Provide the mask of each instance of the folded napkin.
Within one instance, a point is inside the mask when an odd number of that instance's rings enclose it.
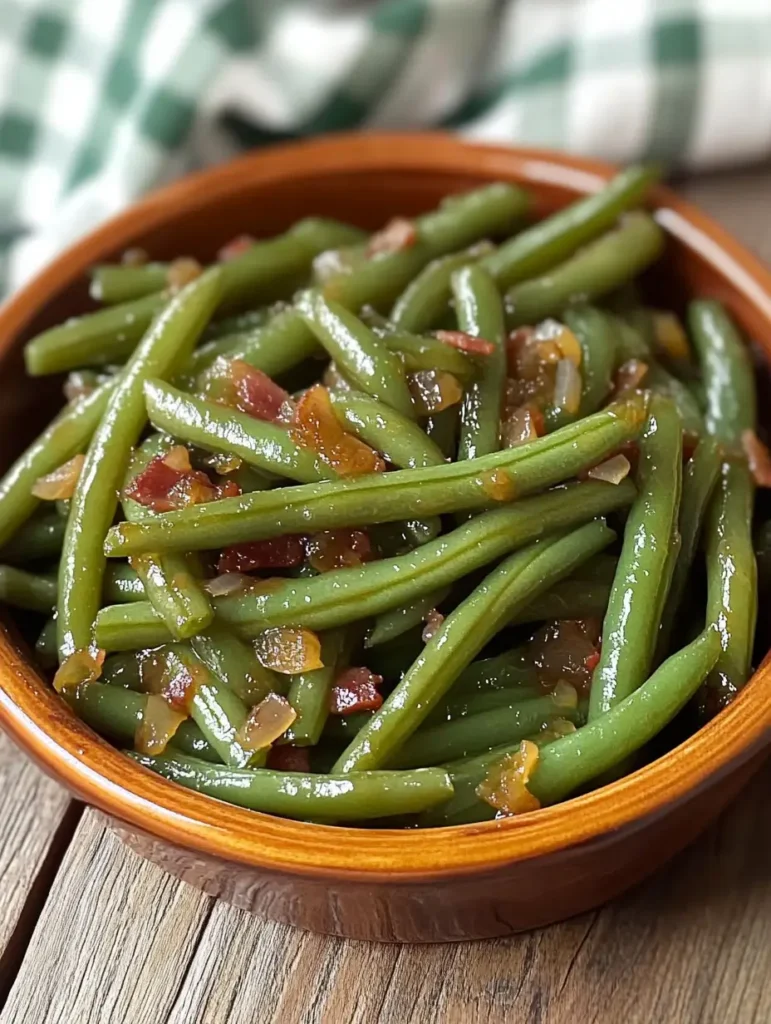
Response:
[[[328,131],[442,127],[478,140],[547,146],[619,161],[654,157],[682,167],[702,168],[757,159],[771,152],[771,0],[0,0],[0,290],[14,289],[66,244],[152,187],[196,167],[218,162],[245,148]]]

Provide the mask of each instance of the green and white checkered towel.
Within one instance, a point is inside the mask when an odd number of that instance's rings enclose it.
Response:
[[[243,148],[333,130],[445,127],[479,140],[549,146],[621,161],[650,156],[694,168],[756,159],[771,152],[771,0],[0,0],[0,289],[16,287],[66,244],[152,187],[195,167],[221,161]]]

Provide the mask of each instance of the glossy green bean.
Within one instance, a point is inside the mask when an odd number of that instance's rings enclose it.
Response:
[[[423,468],[444,464],[445,460],[441,451],[415,422],[371,396],[351,390],[347,391],[334,391],[330,393],[334,410],[344,428],[384,455],[391,464],[403,469]]]
[[[601,716],[639,687],[648,676],[654,655],[662,613],[679,545],[678,519],[682,481],[682,424],[674,405],[665,399],[655,396],[650,405],[650,415],[641,439],[637,478],[639,493],[626,522],[622,552],[619,559],[603,627],[601,658],[593,674],[589,713],[590,721]]]
[[[445,535],[402,556],[374,561],[363,566],[334,570],[309,579],[288,580],[266,589],[221,597],[215,600],[217,617],[246,638],[254,637],[267,628],[282,625],[301,625],[313,629],[328,629],[372,616],[407,603],[456,580],[502,556],[553,531],[567,528],[629,504],[634,497],[634,487],[628,480],[617,486],[596,481],[587,481],[530,498],[481,514]],[[165,625],[146,603],[103,608],[98,615],[96,635],[99,645],[107,650],[150,646],[168,641]]]
[[[185,787],[248,809],[290,818],[337,821],[353,821],[419,812],[447,800],[453,793],[447,772],[440,769],[419,769],[409,772],[377,771],[339,775],[329,774],[281,773],[269,770],[249,771],[210,765],[192,758],[174,755],[148,757],[131,754],[138,763]]]
[[[686,385],[657,362],[651,359],[648,365],[648,371],[642,383],[643,387],[650,389],[652,393],[671,400],[675,405],[683,423],[683,431],[690,438],[699,438],[704,432],[704,421],[699,406],[690,390]]]
[[[453,459],[457,450],[457,440],[460,422],[460,405],[452,405],[434,414],[427,419],[425,426],[426,435],[439,447],[446,459]]]
[[[50,615],[56,606],[56,594],[57,590],[55,578],[40,574],[33,574],[9,565],[0,565],[0,602],[18,608],[44,613]]]
[[[507,708],[545,696],[543,687],[535,682],[529,685],[522,683],[501,689],[492,689],[453,696],[455,685],[449,692],[445,700],[437,705],[426,719],[422,728],[424,732],[436,725],[464,720],[476,715],[493,711],[500,708]],[[554,714],[553,704],[550,713]]]
[[[289,479],[310,482],[337,478],[337,473],[311,450],[297,444],[286,429],[274,423],[259,420],[226,406],[194,397],[158,380],[147,380],[144,391],[148,418],[155,427],[185,443],[195,445],[206,450],[236,456],[255,468]]]
[[[277,310],[281,304],[267,305],[215,320],[208,326],[203,336],[204,342],[253,332],[256,328],[261,328],[276,316]]]
[[[107,383],[102,388],[66,407],[13,464],[0,481],[0,544],[6,544],[29,518],[39,504],[39,499],[32,494],[32,488],[38,478],[52,471],[86,448],[107,404],[113,385]]]
[[[111,557],[162,549],[199,550],[289,533],[365,525],[449,512],[480,509],[543,489],[567,479],[596,464],[627,441],[636,437],[644,421],[646,405],[644,396],[635,395],[575,424],[522,446],[450,465],[369,475],[354,480],[299,486],[283,491],[256,493],[157,516],[149,524],[120,524],[109,532],[104,552]]]
[[[131,690],[140,693],[145,692],[143,676],[143,665],[148,652],[123,652],[110,655],[104,661],[99,682],[105,684]]]
[[[103,591],[103,600],[108,603],[120,603],[146,600],[146,595],[144,585],[134,569],[126,563],[110,563],[106,568]]]
[[[57,558],[61,551],[66,522],[55,510],[48,511],[42,508],[39,514],[33,514],[11,537],[0,550],[0,560],[10,564],[16,564]]]
[[[514,648],[496,656],[473,662],[464,669],[453,684],[448,695],[448,700],[464,699],[478,694],[523,687],[538,685],[538,676],[525,648]]]
[[[373,524],[369,530],[370,539],[381,558],[393,557],[413,550],[435,539],[442,531],[441,517],[437,515],[423,518],[377,524]]]
[[[511,555],[487,576],[471,595],[446,618],[418,658],[373,718],[338,758],[334,771],[351,772],[389,763],[468,664],[522,604],[568,574],[585,560],[604,548],[615,536],[603,521],[596,520],[566,535],[551,535]]]
[[[622,171],[596,193],[574,203],[516,235],[482,260],[482,264],[494,277],[499,287],[506,288],[518,282],[540,274],[566,259],[577,249],[611,228],[622,213],[640,204],[644,199],[649,188],[659,177],[656,167],[638,166]]]
[[[617,363],[616,332],[613,325],[603,311],[589,306],[566,310],[562,318],[577,339],[582,353],[580,372],[582,382],[580,404],[575,412],[549,405],[544,411],[547,428],[551,430],[593,413],[604,404],[612,390],[614,371]]]
[[[264,667],[257,657],[253,647],[239,638],[231,631],[218,623],[214,623],[204,631],[189,639],[190,646],[197,657],[216,678],[220,680],[249,707],[257,704],[271,692],[282,694],[288,689],[284,678]]]
[[[139,266],[120,264],[100,264],[91,270],[90,296],[96,301],[109,305],[128,302],[162,290],[167,287],[168,264],[150,262]]]
[[[543,318],[560,314],[566,307],[578,301],[593,301],[635,277],[660,256],[664,243],[663,231],[650,216],[641,212],[634,212],[625,216],[618,227],[601,236],[561,264],[548,271],[544,275],[514,285],[506,294],[508,322],[511,327],[535,323]]]
[[[599,718],[569,734],[541,747],[537,763],[528,783],[528,789],[544,805],[556,803],[586,783],[614,769],[657,735],[687,703],[715,665],[720,649],[719,637],[713,628],[708,628],[693,642],[672,656],[639,688]],[[425,826],[442,826],[489,819],[495,816],[495,810],[476,796],[476,789],[491,768],[507,753],[516,753],[516,747],[500,748],[489,753],[449,766],[455,792],[454,798],[436,812],[422,815],[418,823]]]
[[[346,378],[357,388],[374,397],[408,418],[414,418],[415,414],[411,396],[405,380],[403,366],[397,358],[360,319],[342,305],[316,292],[305,292],[298,305],[298,309],[310,329]]]
[[[142,722],[147,701],[147,695],[130,690],[94,682],[65,690],[63,695],[68,703],[82,720],[99,734],[121,745],[133,745],[136,730]],[[173,737],[173,746],[181,752],[216,764],[220,759],[215,750],[205,739],[195,723],[188,720],[181,723]]]
[[[707,567],[707,621],[716,625],[721,641],[720,656],[708,679],[703,704],[705,712],[713,712],[727,705],[749,680],[758,604],[757,566],[753,549],[751,532],[754,492],[753,480],[745,463],[728,461],[723,464],[707,516],[704,529]]]
[[[380,613],[376,618],[365,640],[365,647],[374,647],[391,640],[418,625],[424,623],[429,612],[435,609],[449,595],[450,587],[441,587],[398,607]]]
[[[91,647],[93,625],[100,602],[105,563],[103,549],[104,537],[114,516],[133,445],[137,442],[146,421],[143,387],[146,378],[172,372],[188,355],[221,296],[219,272],[211,270],[181,291],[137,348],[109,399],[107,407],[91,441],[72,501],[60,566],[57,627],[61,660]]]
[[[454,272],[478,260],[494,251],[490,243],[482,242],[465,250],[447,255],[431,261],[406,287],[394,304],[390,319],[394,326],[403,330],[416,333],[424,332],[436,326],[447,311],[451,296],[451,279]]]
[[[538,732],[557,717],[575,722],[580,720],[577,703],[566,703],[561,695],[546,694],[527,700],[511,702],[450,721],[422,728],[406,741],[389,763],[389,767],[403,769],[446,764],[451,761],[476,755],[504,743],[513,744]]]
[[[528,197],[524,191],[514,186],[503,184],[493,184],[468,193],[448,198],[434,211],[417,218],[414,222],[417,234],[417,242],[408,248],[374,257],[352,272],[337,275],[323,285],[324,294],[354,311],[368,304],[381,312],[387,311],[405,288],[430,261],[440,256],[465,248],[481,239],[509,234],[521,219],[528,205]]]
[[[37,660],[42,667],[47,669],[55,666],[57,661],[56,618],[52,617],[46,621],[36,641],[35,648],[35,655]]]
[[[711,300],[699,300],[691,303],[688,312],[688,320],[693,341],[699,356],[706,400],[705,420],[708,433],[725,444],[735,444],[741,441],[742,432],[756,428],[757,404],[754,375],[748,350],[737,328],[719,302]]]
[[[473,459],[500,450],[500,422],[506,376],[505,329],[502,302],[492,276],[479,266],[471,265],[455,272],[451,281],[456,313],[460,330],[489,342],[494,346],[494,352],[481,358],[478,376],[466,389],[461,410],[458,460]]]
[[[319,741],[329,713],[330,694],[336,677],[343,665],[346,652],[346,635],[344,630],[334,630],[324,634],[321,639],[322,648],[321,655],[323,667],[292,677],[288,698],[297,716],[285,736],[287,741],[297,746],[315,746]]]
[[[547,592],[532,601],[516,615],[511,620],[512,625],[517,625],[554,620],[581,620],[591,618],[603,619],[607,611],[612,587],[611,581],[588,582],[583,579],[566,579],[557,584]]]
[[[402,329],[393,329],[389,327],[385,329],[375,328],[374,333],[390,351],[398,356],[407,371],[412,372],[423,370],[438,370],[447,372],[458,378],[461,382],[469,382],[477,375],[477,368],[472,360],[462,352],[432,336],[410,334]]]

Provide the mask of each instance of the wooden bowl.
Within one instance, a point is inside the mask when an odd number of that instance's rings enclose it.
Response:
[[[13,630],[0,633],[0,723],[36,761],[79,796],[108,814],[129,844],[176,875],[243,908],[312,930],[357,938],[393,941],[440,941],[499,936],[553,922],[595,906],[636,883],[690,841],[734,798],[761,760],[771,734],[771,657],[766,661],[732,706],[671,752],[619,782],[563,804],[517,818],[478,825],[421,831],[334,828],[290,821],[233,807],[166,782],[131,762],[83,725],[42,680]],[[56,382],[24,379],[19,350],[28,337],[86,306],[85,275],[89,266],[139,244],[161,259],[183,253],[210,259],[223,241],[244,231],[269,236],[309,213],[342,217],[372,229],[396,214],[410,215],[431,207],[446,194],[497,179],[522,182],[532,190],[542,214],[599,188],[614,171],[609,166],[546,152],[475,146],[437,135],[377,136],[358,135],[276,148],[191,177],[154,194],[70,248],[0,310],[0,353],[3,387],[1,454],[6,461],[52,413]],[[652,196],[659,220],[670,236],[666,273],[679,293],[718,296],[771,358],[771,276],[749,253],[700,213],[662,187]]]

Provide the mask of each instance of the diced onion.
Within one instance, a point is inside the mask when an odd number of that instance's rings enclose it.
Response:
[[[283,674],[297,674],[322,668],[321,647],[318,636],[309,630],[301,628],[275,627],[266,630],[255,639],[254,645],[258,658],[264,667]]]
[[[65,659],[59,667],[54,677],[53,684],[55,690],[60,693],[77,686],[95,681],[100,677],[105,655],[103,649],[92,652],[88,650],[79,650],[74,652]]]
[[[183,713],[172,708],[162,696],[155,694],[148,694],[141,720],[136,729],[134,737],[134,747],[140,753],[153,756],[162,754],[179,727],[185,720],[187,716]]]
[[[430,609],[425,617],[426,624],[422,632],[422,638],[425,643],[430,642],[442,626],[445,616],[435,609]]]
[[[747,457],[749,467],[755,482],[758,486],[767,488],[771,486],[771,454],[768,449],[758,437],[754,430],[748,429],[743,432],[741,438],[742,446]]]
[[[250,587],[253,581],[247,576],[238,572],[227,572],[204,582],[203,587],[212,597],[220,597],[244,591]]]
[[[163,463],[171,468],[181,472],[189,472],[192,468],[188,449],[182,445],[174,445],[162,458]]]
[[[78,454],[49,473],[38,478],[32,486],[32,494],[36,497],[46,501],[65,500],[69,499],[73,496],[85,459],[85,455]]]
[[[446,371],[430,369],[416,371],[408,375],[407,382],[418,415],[425,416],[432,415],[460,402],[463,396],[463,389],[456,377]]]
[[[331,466],[342,476],[355,476],[373,472],[383,472],[386,464],[378,453],[357,438],[345,431],[336,416],[326,388],[317,384],[304,393],[297,404],[293,423],[289,430],[290,434],[297,443],[316,452],[321,459]]]
[[[180,257],[172,262],[168,268],[166,276],[168,286],[173,290],[180,290],[197,278],[203,273],[203,269],[200,263],[195,259],[188,257]]]
[[[510,815],[529,812],[540,808],[540,802],[527,790],[527,785],[533,772],[537,766],[539,755],[539,748],[532,740],[523,740],[517,753],[507,755],[490,769],[487,776],[476,790],[478,796],[497,810],[500,815]]]
[[[566,358],[562,358],[557,364],[555,378],[553,401],[555,408],[571,414],[577,413],[580,406],[582,383],[581,375],[574,362]]]
[[[617,485],[629,475],[631,469],[631,465],[628,458],[624,454],[620,453],[615,455],[587,471],[586,476],[592,479],[603,481]]]
[[[549,318],[537,325],[533,334],[533,340],[537,342],[553,342],[558,348],[562,358],[569,359],[576,367],[580,366],[582,359],[582,350],[579,342],[574,333],[565,325],[553,319]]]
[[[269,693],[262,701],[250,709],[246,719],[235,735],[236,740],[246,751],[255,751],[266,748],[287,731],[298,715],[286,698],[275,693]]]
[[[531,402],[508,411],[502,425],[502,438],[505,448],[512,448],[535,439],[540,436],[543,431],[543,418],[539,410]]]
[[[623,363],[616,372],[615,379],[615,390],[620,393],[629,390],[633,390],[639,387],[642,383],[647,375],[649,368],[647,362],[634,358]]]
[[[406,218],[396,217],[391,220],[382,230],[372,235],[367,246],[367,256],[369,257],[388,254],[410,248],[418,241],[418,235],[414,223]]]
[[[653,316],[654,333],[657,346],[668,356],[675,361],[689,360],[691,352],[687,335],[683,326],[679,319],[674,313],[663,311],[657,311]]]

